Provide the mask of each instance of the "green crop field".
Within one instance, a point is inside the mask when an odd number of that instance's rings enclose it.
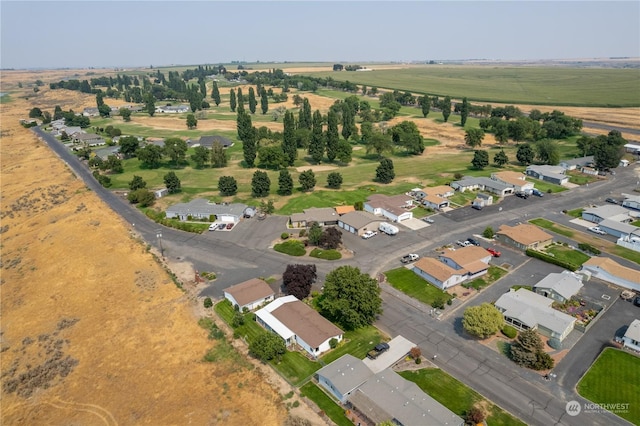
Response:
[[[619,107],[640,106],[640,69],[601,69],[525,67],[433,66],[425,65],[402,69],[378,70],[367,72],[308,72],[315,77],[329,77],[339,81],[348,80],[356,84],[443,96],[450,96],[458,99],[464,97],[476,102],[494,102],[549,105],[595,106],[614,106]]]

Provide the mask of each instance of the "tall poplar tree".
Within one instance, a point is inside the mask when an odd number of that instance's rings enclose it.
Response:
[[[257,103],[256,97],[255,94],[253,87],[249,88],[248,96],[249,110],[251,114],[255,114]]]
[[[282,149],[285,154],[289,166],[293,165],[297,157],[297,146],[295,134],[295,119],[293,113],[288,110],[285,114],[283,122],[284,126],[283,135]]]
[[[241,88],[238,88],[237,93],[237,111],[240,112],[244,112],[244,97]]]
[[[216,81],[213,81],[212,95],[211,96],[217,107],[219,105],[221,101],[219,89]]]
[[[469,113],[469,103],[466,97],[464,97],[462,103],[460,111],[461,117],[461,126],[464,127],[466,123]]]
[[[326,153],[329,161],[334,161],[337,155],[337,151],[339,142],[338,123],[338,117],[335,111],[329,110],[327,119],[328,121],[328,125],[326,135]]]
[[[231,89],[230,92],[230,108],[232,112],[235,112],[236,111],[237,103],[236,94],[234,89]]]
[[[451,98],[447,95],[440,104],[444,120],[444,122],[447,122],[449,117],[451,114]]]
[[[312,125],[312,116],[311,107],[309,102],[307,98],[304,98],[302,107],[299,113],[299,117],[298,128],[311,129]]]
[[[316,110],[313,115],[312,124],[312,128],[311,137],[309,145],[309,151],[308,151],[312,158],[316,163],[320,163],[323,158],[325,150],[325,138],[323,132],[322,116],[319,110]],[[336,136],[337,134],[337,116],[336,118]],[[331,111],[329,111],[330,117],[331,115]],[[335,159],[335,153],[334,156]]]
[[[261,110],[263,115],[267,113],[269,108],[268,103],[268,96],[266,91],[263,86],[260,91],[261,103]]]
[[[349,140],[350,137],[355,127],[355,112],[347,102],[343,103],[342,112],[343,123],[342,134],[345,140]]]
[[[257,155],[257,131],[255,128],[251,128],[251,130],[247,134],[243,143],[243,152],[245,164],[249,167],[254,167],[256,155]]]

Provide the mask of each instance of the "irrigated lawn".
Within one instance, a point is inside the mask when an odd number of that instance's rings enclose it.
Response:
[[[439,289],[406,268],[401,267],[385,272],[387,281],[395,288],[403,292],[409,296],[418,300],[430,306],[436,299],[441,299],[445,302],[452,298],[449,294]]]
[[[586,262],[591,257],[581,252],[567,247],[556,245],[547,247],[546,252],[553,254],[555,258],[574,265],[579,266]]]
[[[640,358],[631,354],[616,349],[608,348],[604,350],[578,384],[577,389],[580,395],[589,400],[599,404],[629,404],[627,412],[616,412],[616,414],[634,424],[640,424],[640,405],[637,400],[640,393]]]
[[[301,394],[315,402],[321,410],[325,412],[330,419],[339,426],[353,426],[353,424],[346,416],[344,410],[317,386],[313,382],[309,382],[300,388]]]
[[[566,212],[566,214],[572,217],[576,218],[580,218],[582,216],[582,212],[586,209],[582,208],[578,208],[576,209],[570,210]]]
[[[384,338],[376,327],[368,326],[354,331],[348,331],[344,333],[343,342],[341,342],[339,346],[325,355],[321,358],[324,363],[328,364],[348,353],[359,359],[364,359],[367,353]]]
[[[472,287],[477,290],[487,287],[495,282],[507,274],[507,271],[497,266],[491,265],[486,275],[483,276],[467,283],[461,284],[466,288]]]
[[[542,228],[547,229],[558,234],[563,235],[570,238],[574,236],[574,231],[568,228],[561,225],[558,225],[551,221],[540,218],[536,218],[538,219],[533,219],[529,221],[531,223]]]
[[[316,371],[322,367],[319,363],[310,360],[302,354],[298,352],[287,351],[283,356],[279,363],[275,360],[270,361],[270,364],[284,377],[294,386],[298,386],[308,378]]]
[[[439,369],[423,369],[415,371],[408,371],[400,372],[401,376],[417,384],[424,392],[428,394],[437,401],[464,419],[467,411],[475,404],[483,401],[488,405],[490,412],[487,419],[487,423],[491,426],[498,425],[525,425],[525,424],[497,406],[484,399],[481,395],[449,375]]]

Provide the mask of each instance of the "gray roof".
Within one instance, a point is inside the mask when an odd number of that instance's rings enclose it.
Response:
[[[495,303],[496,307],[503,311],[503,315],[517,320],[531,328],[540,325],[559,334],[564,334],[565,330],[574,323],[575,318],[552,308],[553,300],[545,297],[523,288],[521,288],[516,291],[510,291],[502,295]]]
[[[615,220],[606,219],[598,223],[598,226],[602,228],[607,228],[623,233],[630,234],[635,232],[639,230],[640,228],[634,226],[627,223],[619,222]]]
[[[96,134],[86,133],[81,133],[76,135],[75,134],[74,138],[80,140],[87,140],[102,139],[102,137]]]
[[[620,215],[628,214],[629,210],[621,206],[608,204],[606,205],[598,206],[594,208],[588,208],[583,211],[583,214],[589,214],[593,215],[598,216],[604,219],[611,218],[615,216]]]
[[[102,149],[97,149],[95,152],[96,156],[104,160],[110,155],[113,155],[119,152],[119,146],[109,146],[111,147],[100,148]]]
[[[220,143],[224,147],[230,147],[233,143],[232,141],[224,137],[217,135],[211,136],[201,136],[198,142],[197,142],[200,146],[204,146],[210,148],[216,143]]]
[[[416,344],[399,335],[388,342],[389,348],[388,350],[380,355],[375,359],[364,358],[363,362],[375,373],[377,373],[393,366],[397,362],[404,358]]]
[[[313,221],[325,223],[324,222],[338,221],[339,217],[334,208],[310,208],[304,210],[304,213],[295,213],[290,216],[292,222],[298,222],[305,221],[308,223]]]
[[[451,185],[456,184],[460,186],[473,186],[477,185],[495,189],[495,190],[502,191],[508,188],[512,188],[512,186],[497,181],[486,177],[477,177],[465,176],[462,180],[454,181]]]
[[[377,374],[362,385],[349,399],[356,407],[377,423],[387,420],[395,419],[401,424],[406,426],[431,425],[464,425],[464,420],[422,391],[416,384],[405,379],[390,369],[386,369]]]
[[[210,203],[207,199],[199,198],[186,203],[180,203],[170,206],[166,211],[167,213],[192,215],[193,214],[217,215],[224,214],[229,214],[241,217],[247,205],[238,203],[226,204],[222,204]]]
[[[327,378],[341,395],[345,395],[355,389],[375,374],[367,367],[363,361],[349,354],[346,354],[316,372],[318,375]]]
[[[593,163],[595,157],[591,156],[586,156],[588,157],[583,157],[575,158],[567,160],[563,160],[561,163],[569,165],[581,166],[586,164]]]
[[[382,220],[378,217],[368,212],[362,211],[354,211],[345,214],[341,216],[339,220],[344,223],[356,229],[360,229],[374,222],[379,222]]]
[[[526,170],[529,171],[533,171],[540,175],[549,177],[560,180],[569,178],[563,173],[564,169],[560,166],[542,165],[529,165]]]
[[[636,319],[633,320],[635,321],[632,321],[624,335],[624,337],[640,342],[640,320]]]
[[[578,293],[583,286],[582,282],[579,277],[568,271],[564,271],[560,273],[552,273],[548,275],[536,284],[534,285],[534,289],[546,289],[553,290],[564,298],[569,299],[574,295]]]

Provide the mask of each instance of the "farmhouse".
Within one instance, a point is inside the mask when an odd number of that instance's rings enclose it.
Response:
[[[515,191],[519,191],[532,190],[534,187],[533,183],[526,181],[526,177],[522,173],[510,171],[504,171],[500,172],[492,173],[491,179],[502,183],[513,188]]]
[[[521,224],[512,227],[507,225],[501,225],[499,230],[496,234],[496,240],[508,246],[524,251],[528,249],[541,249],[548,245],[553,241],[553,236],[530,224]]]
[[[73,137],[73,142],[78,144],[82,144],[88,146],[99,146],[106,145],[106,141],[100,136],[96,134],[82,133],[75,133]]]
[[[460,192],[477,190],[481,190],[496,194],[501,197],[514,193],[513,187],[498,181],[485,177],[473,177],[465,176],[461,180],[452,182],[451,187]]]
[[[467,277],[467,270],[457,270],[449,266],[445,263],[433,258],[427,257],[423,257],[413,264],[413,272],[426,280],[430,283],[443,290],[447,288],[452,287],[465,281]]]
[[[640,320],[634,319],[629,326],[626,331],[622,339],[623,341],[623,346],[632,350],[640,352]]]
[[[413,205],[413,198],[403,194],[393,196],[389,196],[381,194],[374,194],[367,198],[367,200],[364,205],[364,210],[378,216],[382,216],[394,222],[399,222],[413,218],[413,213],[409,210]]]
[[[496,308],[502,312],[506,322],[519,330],[533,329],[550,338],[556,338],[561,341],[568,335],[573,328],[576,318],[556,310],[551,307],[553,300],[523,288],[521,288],[516,291],[511,290],[500,297],[495,303]]]
[[[275,294],[269,285],[264,281],[258,278],[254,278],[230,287],[224,290],[224,297],[231,302],[232,306],[237,307],[240,311],[244,311],[245,308],[251,311],[257,308],[263,304],[274,300]]]
[[[560,273],[551,273],[533,286],[533,289],[536,293],[559,302],[563,303],[569,300],[573,296],[577,294],[583,286],[582,282],[579,276],[569,271],[564,271]]]
[[[603,257],[592,257],[581,266],[581,271],[588,271],[593,276],[602,280],[630,290],[640,291],[640,274],[638,270],[629,268],[621,265],[612,259]]]
[[[374,374],[361,359],[356,358],[350,354],[346,354],[317,371],[318,383],[323,387],[339,401],[344,404],[349,396],[361,385],[374,375]]]
[[[266,329],[279,335],[285,342],[288,347],[296,343],[312,356],[316,357],[330,349],[330,341],[334,339],[339,342],[343,339],[343,331],[330,322],[309,306],[299,300],[294,296],[289,295],[275,300],[256,312],[256,321]]]
[[[334,208],[311,208],[303,210],[303,213],[295,213],[290,216],[289,221],[290,225],[295,228],[305,228],[311,226],[312,222],[316,222],[321,226],[326,226],[337,225],[339,217]]]
[[[353,211],[342,215],[338,220],[338,226],[348,232],[361,236],[367,231],[372,230],[377,230],[382,221],[380,217],[374,215],[368,212],[362,211]]]
[[[180,203],[170,206],[166,211],[166,218],[177,218],[183,221],[195,219],[203,219],[213,221],[212,217],[219,221],[236,223],[240,221],[247,206],[245,204],[235,203],[230,204],[228,203],[216,204],[202,198],[198,198],[186,203]]]
[[[563,173],[565,169],[559,166],[541,165],[529,165],[525,171],[528,176],[545,181],[558,185],[563,185],[567,183],[570,178]]]

